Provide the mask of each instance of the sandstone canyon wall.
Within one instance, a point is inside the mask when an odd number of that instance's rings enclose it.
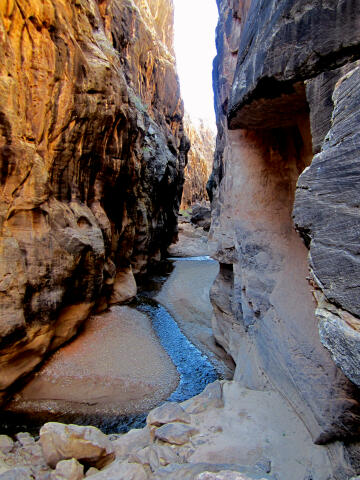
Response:
[[[188,161],[185,170],[185,179],[183,189],[183,194],[181,202],[181,208],[185,209],[198,202],[209,201],[206,189],[206,185],[212,169],[215,147],[215,135],[209,126],[201,120],[197,122],[192,121],[189,115],[185,113],[184,122],[184,126],[185,132],[190,141],[191,146],[188,155]]]
[[[0,400],[16,380],[33,369],[46,354],[70,338],[91,311],[104,309],[108,304],[128,299],[136,293],[136,276],[145,272],[151,264],[158,261],[176,236],[178,207],[180,203],[188,142],[182,126],[183,110],[172,45],[173,9],[171,0],[5,0],[0,3],[0,139],[1,168],[0,309]]]
[[[277,390],[289,401],[311,433],[314,442],[327,445],[336,479],[346,478],[359,471],[360,457],[357,442],[360,433],[359,350],[359,166],[359,145],[360,25],[359,3],[353,0],[279,0],[217,0],[220,18],[217,30],[217,56],[214,62],[214,85],[218,132],[214,167],[208,186],[212,202],[212,220],[211,235],[214,257],[220,261],[220,271],[211,293],[214,309],[213,328],[217,341],[232,355],[237,365],[234,378],[248,388]]]

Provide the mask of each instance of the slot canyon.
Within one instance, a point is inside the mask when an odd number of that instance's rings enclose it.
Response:
[[[360,164],[360,0],[208,0],[217,5],[216,50],[212,77],[217,133],[205,122],[192,119],[182,99],[174,45],[174,0],[0,0],[0,480],[199,480],[360,480]],[[207,22],[207,11],[197,22]]]

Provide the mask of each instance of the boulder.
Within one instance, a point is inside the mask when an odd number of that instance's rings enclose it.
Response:
[[[148,427],[141,429],[134,429],[123,435],[111,442],[117,459],[121,458],[125,459],[128,455],[146,446],[151,442],[150,431]]]
[[[16,438],[20,445],[24,447],[30,447],[34,445],[35,443],[35,439],[27,432],[20,432],[16,434]]]
[[[169,423],[158,428],[155,432],[155,438],[171,444],[180,445],[187,443],[192,436],[198,433],[198,430],[192,426],[180,423]]]
[[[30,469],[29,468],[21,467],[15,467],[17,468],[12,468],[3,473],[0,473],[0,480],[34,480],[34,476],[32,474]]]
[[[160,467],[163,466],[174,463],[183,463],[183,459],[170,447],[166,445],[158,445],[154,444],[146,447],[129,456],[129,462],[139,463],[145,466],[146,465],[150,467],[153,472]]]
[[[117,460],[111,464],[111,465],[95,475],[90,476],[92,480],[120,480],[124,479],[129,480],[147,480],[148,476],[143,466],[139,464],[123,462]]]
[[[199,227],[202,227],[205,231],[209,231],[211,222],[211,212],[210,207],[201,205],[193,205],[192,210],[191,223]]]
[[[55,471],[51,475],[52,480],[82,480],[84,477],[84,466],[80,464],[75,458],[68,460],[63,460],[57,463]]]
[[[173,402],[167,402],[162,405],[156,408],[150,412],[146,420],[148,425],[156,426],[160,426],[168,423],[175,422],[190,423],[191,419],[189,414],[185,412],[183,408],[177,403]]]
[[[187,413],[194,414],[198,414],[208,409],[215,408],[220,408],[224,406],[222,388],[222,384],[219,380],[208,385],[200,394],[188,400],[183,404]]]
[[[114,282],[113,287],[113,291],[109,302],[110,304],[123,303],[129,301],[136,296],[137,291],[137,287],[131,266],[122,270],[118,270]]]
[[[89,477],[94,475],[100,472],[99,471],[99,470],[94,467],[92,467],[88,469],[86,473],[85,477]]]
[[[67,425],[55,422],[51,422],[45,424],[40,430],[40,442],[47,464],[54,469],[59,461],[73,458],[78,460],[83,463],[100,468],[114,460],[115,456],[113,447],[109,439],[97,428],[90,426]]]

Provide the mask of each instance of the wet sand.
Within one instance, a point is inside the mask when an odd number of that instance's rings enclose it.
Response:
[[[114,306],[107,312],[93,317],[86,322],[84,329],[76,339],[55,353],[27,385],[6,408],[13,412],[59,412],[77,414],[127,415],[147,411],[165,400],[177,386],[179,378],[175,367],[160,343],[152,328],[150,320],[147,316],[127,306]]]
[[[182,331],[198,349],[207,355],[222,378],[233,378],[234,363],[228,354],[219,346],[215,342],[212,331],[211,322],[213,312],[209,297],[209,291],[219,271],[218,262],[211,260],[184,260],[174,261],[175,268],[155,298],[159,302],[164,305],[175,319]]]

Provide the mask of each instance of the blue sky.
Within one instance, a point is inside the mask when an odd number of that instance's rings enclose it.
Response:
[[[180,79],[181,91],[186,110],[193,119],[202,118],[208,121],[211,125],[215,126],[215,117],[213,105],[212,74],[212,60],[216,54],[215,43],[215,31],[218,15],[216,0],[174,0],[175,10],[175,48],[178,74]]]

